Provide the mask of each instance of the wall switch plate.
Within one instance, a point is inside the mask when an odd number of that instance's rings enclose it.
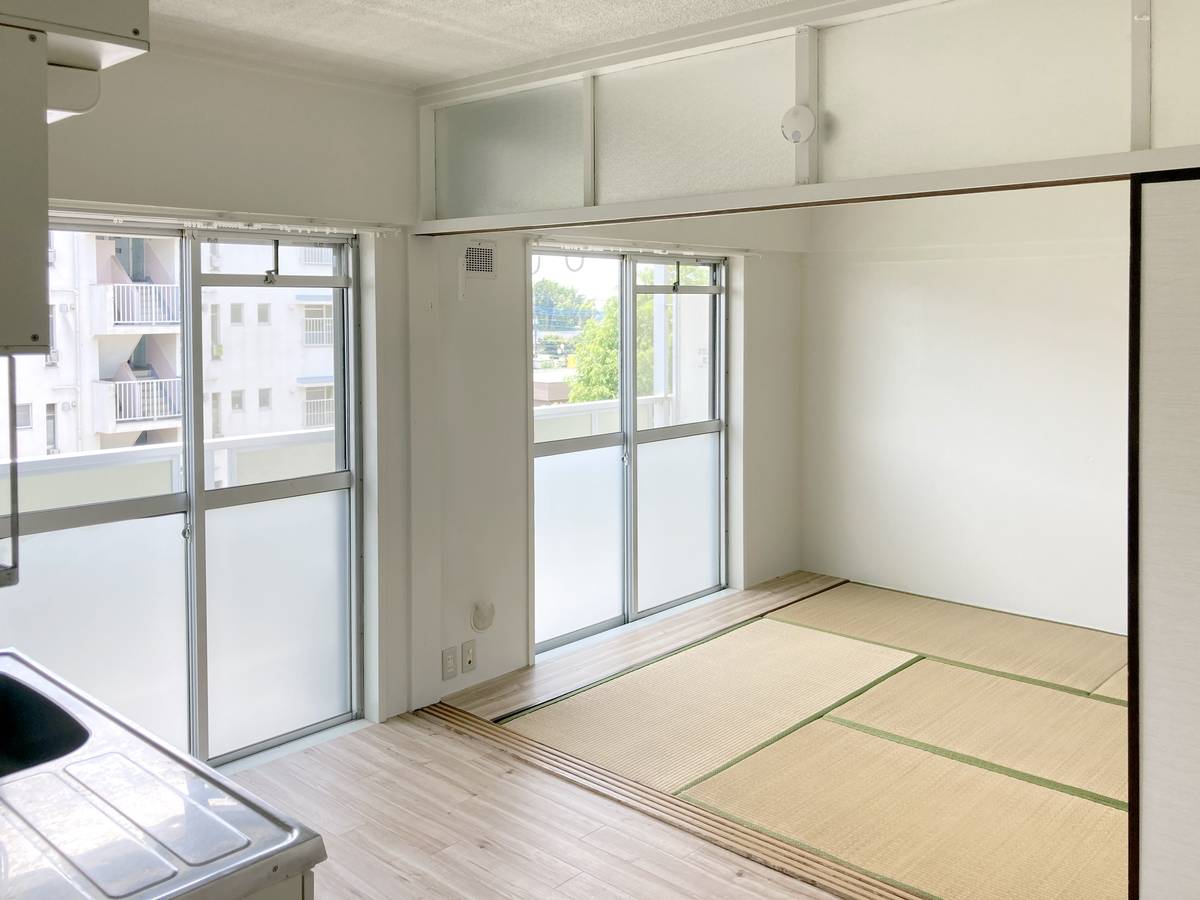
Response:
[[[473,639],[463,643],[461,646],[461,658],[462,662],[461,669],[464,673],[475,670],[475,640]]]
[[[444,649],[442,652],[442,680],[449,680],[455,677],[458,673],[458,669],[457,648],[452,646]]]

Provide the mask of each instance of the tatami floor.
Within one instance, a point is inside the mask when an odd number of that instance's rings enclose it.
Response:
[[[1126,889],[1125,641],[1117,636],[797,573],[541,659],[537,665],[451,697],[443,715],[406,715],[265,763],[234,777],[322,832],[331,858],[317,869],[318,897],[763,897],[1122,898]],[[807,854],[828,893],[753,860],[814,880],[812,865],[787,853]],[[505,748],[505,734],[527,750]]]
[[[998,900],[1019,897],[1117,899],[1126,895],[1128,777],[1126,756],[1125,641],[1121,636],[854,584],[842,584],[633,670],[502,720],[514,732],[923,898]]]

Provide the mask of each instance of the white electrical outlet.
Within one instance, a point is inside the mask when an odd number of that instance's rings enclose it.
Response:
[[[462,672],[465,673],[475,670],[475,640],[473,639],[462,643],[461,648]]]
[[[452,646],[444,649],[442,652],[442,680],[449,680],[455,677],[458,673],[458,669],[457,648]]]

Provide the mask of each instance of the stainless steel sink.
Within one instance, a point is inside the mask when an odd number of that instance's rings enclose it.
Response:
[[[0,730],[0,778],[50,761],[72,753],[87,741],[89,733],[81,723],[44,695],[9,675],[0,672],[0,722],[4,722],[4,728]]]
[[[220,774],[164,744],[15,651],[0,649],[0,899],[149,900],[225,900],[269,889],[310,870],[326,856],[321,838],[310,830],[271,809]]]

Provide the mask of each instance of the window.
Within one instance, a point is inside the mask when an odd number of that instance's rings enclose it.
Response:
[[[15,645],[174,745],[217,764],[315,728],[348,720],[362,708],[356,694],[360,598],[354,579],[356,475],[345,462],[358,425],[349,395],[353,341],[351,280],[314,269],[288,277],[295,287],[263,287],[261,272],[237,283],[247,257],[273,245],[214,244],[203,236],[164,229],[155,234],[54,231],[55,265],[47,270],[60,369],[46,368],[41,356],[22,356],[15,363],[23,402],[17,412],[21,511],[55,511],[21,521],[22,582],[0,596],[0,643]],[[272,328],[289,329],[292,350],[251,333],[223,348],[221,305],[230,305],[230,322],[242,323],[248,305],[256,318],[263,305],[281,310]],[[325,347],[302,351],[303,307],[320,304],[333,322],[333,340]],[[329,243],[329,272],[349,272],[350,238]],[[188,257],[191,269],[222,268],[215,279],[179,277]],[[11,527],[3,507],[8,468],[0,469],[0,537]],[[298,261],[303,247],[281,234],[281,255]],[[184,528],[188,509],[204,510],[203,528]],[[308,397],[319,400],[314,427],[304,428]],[[204,661],[190,657],[189,632],[207,652]],[[248,393],[256,390],[260,413],[244,415]],[[132,663],[119,655],[132,645],[144,649]],[[200,477],[185,479],[184,454]],[[189,707],[208,711],[203,720],[190,721]],[[0,392],[7,391],[7,367],[0,367]],[[201,565],[206,577],[191,579],[188,572]]]
[[[309,304],[304,307],[304,322],[303,345],[307,347],[323,347],[332,346],[334,333],[334,320],[331,306],[323,304]]]
[[[620,432],[620,373],[618,347],[621,314],[620,301],[622,274],[622,258],[610,256],[572,256],[539,252],[533,256],[533,366],[534,442],[563,440]]]
[[[220,306],[216,303],[209,304],[210,316],[210,339],[211,359],[216,360],[221,359],[223,352],[223,348],[221,344],[221,321]]]
[[[724,431],[722,395],[725,262],[687,257],[637,257],[538,249],[532,255],[534,490],[535,642],[543,650],[719,589],[724,585]]]
[[[322,428],[332,426],[334,422],[334,398],[332,386],[322,386],[305,388],[304,428]]]
[[[52,302],[49,308],[48,325],[48,339],[47,352],[45,356],[45,364],[48,366],[56,366],[59,360],[59,356],[57,344],[57,317],[55,305]]]
[[[209,417],[210,421],[211,436],[214,438],[219,438],[223,436],[223,431],[221,413],[221,392],[212,392],[210,402],[210,413]]]
[[[204,489],[211,489],[205,514],[206,608],[208,628],[208,752],[219,760],[319,724],[340,722],[353,716],[355,605],[352,601],[354,478],[347,457],[352,419],[345,414],[351,349],[339,337],[349,314],[349,278],[332,273],[348,271],[346,243],[330,249],[327,271],[298,271],[305,245],[279,240],[280,269],[293,269],[286,286],[264,285],[261,271],[274,265],[275,247],[257,242],[221,241],[221,275],[207,276],[202,269],[197,283],[203,302],[229,304],[233,322],[249,307],[259,322],[270,321],[272,307],[278,314],[269,344],[253,333],[228,345],[219,364],[208,360],[200,374],[210,390],[229,392],[230,409],[238,413],[221,422],[219,403],[210,406],[212,425],[204,444]],[[319,346],[304,346],[304,308],[320,308],[329,338]],[[244,416],[247,383],[255,385],[258,412]],[[278,677],[280,672],[304,673],[302,677]]]

